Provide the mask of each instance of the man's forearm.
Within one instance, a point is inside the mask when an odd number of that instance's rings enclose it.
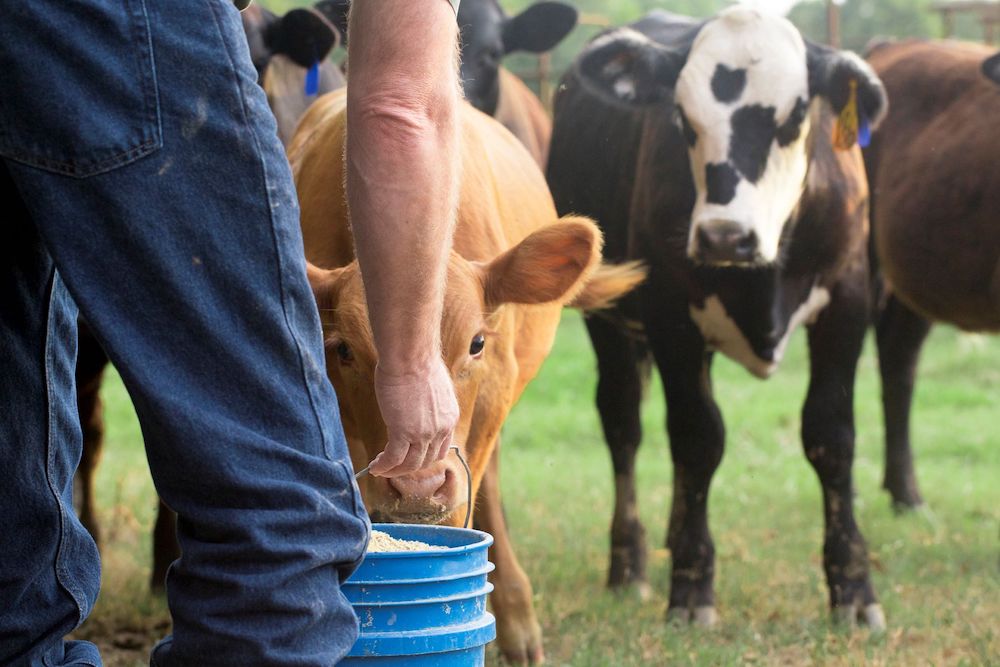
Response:
[[[382,373],[397,376],[423,372],[440,350],[440,322],[445,274],[457,193],[458,170],[456,113],[460,94],[455,70],[457,31],[453,9],[445,0],[357,0],[352,10],[349,61],[351,82],[348,89],[347,191],[357,252],[366,288],[370,316]]]

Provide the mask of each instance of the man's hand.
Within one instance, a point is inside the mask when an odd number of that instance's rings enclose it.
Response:
[[[375,390],[381,412],[387,428],[388,442],[384,450],[370,464],[369,473],[377,476],[394,477],[414,472],[444,458],[448,452],[459,417],[459,410],[452,381],[442,360],[437,356],[430,367],[422,372],[393,375],[377,366],[375,376]]]

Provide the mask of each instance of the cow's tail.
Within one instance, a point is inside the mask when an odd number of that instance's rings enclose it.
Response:
[[[632,261],[619,264],[606,264],[602,262],[592,273],[581,290],[567,305],[573,308],[584,310],[598,310],[610,307],[620,298],[635,288],[644,281],[648,273],[644,263],[637,261]]]

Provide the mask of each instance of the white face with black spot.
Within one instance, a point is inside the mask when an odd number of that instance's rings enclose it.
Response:
[[[677,83],[675,97],[679,117],[690,151],[690,160],[697,192],[687,251],[693,259],[712,264],[758,264],[776,261],[783,227],[792,214],[802,194],[808,166],[807,150],[809,90],[805,43],[797,30],[785,19],[738,6],[728,9],[704,26],[695,40]]]

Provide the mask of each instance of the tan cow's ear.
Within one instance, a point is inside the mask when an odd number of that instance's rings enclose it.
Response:
[[[332,308],[336,298],[336,284],[345,269],[339,268],[330,270],[320,268],[307,261],[306,263],[307,277],[311,287],[318,306],[321,310]]]
[[[602,243],[600,231],[591,220],[580,217],[565,217],[557,222],[537,230],[487,265],[483,273],[485,300],[488,308],[493,309],[504,303],[536,304],[557,301],[565,303],[571,300],[583,285],[589,275],[599,265]]]

